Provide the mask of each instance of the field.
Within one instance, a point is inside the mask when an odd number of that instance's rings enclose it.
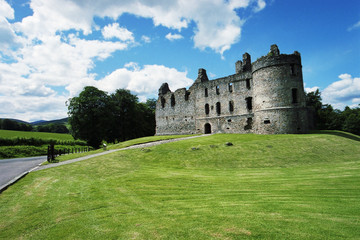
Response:
[[[48,139],[52,139],[62,141],[72,141],[74,140],[72,136],[69,134],[52,133],[40,132],[32,132],[20,131],[4,130],[0,130],[0,138],[31,138]]]
[[[45,155],[47,154],[47,147],[51,141],[56,141],[56,148],[61,149],[68,148],[72,148],[76,145],[84,145],[85,143],[81,141],[75,141],[70,134],[49,133],[41,132],[32,132],[20,131],[4,130],[0,130],[0,160],[2,159],[22,157],[27,157]]]
[[[150,148],[122,151],[76,163],[31,173],[0,195],[0,238],[9,239],[360,239],[360,138],[354,135],[338,132],[326,132],[319,134],[297,135],[255,135],[219,134],[155,146]],[[234,146],[226,146],[225,142],[231,142]]]

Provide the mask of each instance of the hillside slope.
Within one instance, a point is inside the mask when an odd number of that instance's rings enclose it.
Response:
[[[324,134],[294,135],[257,135],[219,134],[156,146],[151,148],[122,151],[85,161],[60,167],[32,173],[0,195],[0,238],[45,239],[75,238],[90,239],[292,239],[355,239],[360,237],[360,159],[360,137],[340,132],[328,132]],[[231,142],[234,146],[226,146],[225,142]]]

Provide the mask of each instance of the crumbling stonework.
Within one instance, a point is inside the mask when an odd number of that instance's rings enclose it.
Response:
[[[298,52],[289,55],[281,54],[277,46],[273,44],[268,54],[251,63],[251,57],[247,52],[243,56],[243,60],[235,63],[235,74],[226,77],[213,80],[209,80],[205,69],[199,69],[198,76],[194,83],[188,90],[184,88],[171,92],[166,82],[160,87],[156,110],[156,135],[179,134],[224,133],[247,133],[270,134],[303,133],[308,132],[308,122],[302,74],[301,58]]]

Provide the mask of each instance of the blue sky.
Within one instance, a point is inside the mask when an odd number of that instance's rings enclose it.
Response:
[[[303,75],[306,90],[310,91],[319,88],[322,93],[323,102],[332,104],[336,108],[342,109],[346,106],[356,107],[360,102],[360,1],[354,0],[334,1],[308,0],[297,1],[293,0],[172,0],[123,0],[119,1],[107,0],[0,0],[0,118],[15,118],[29,121],[59,119],[67,116],[66,100],[78,95],[85,86],[92,85],[110,93],[119,88],[126,88],[138,96],[141,101],[156,97],[158,89],[163,82],[168,82],[172,90],[190,86],[196,78],[198,69],[206,68],[210,80],[235,73],[235,62],[242,59],[242,54],[248,51],[253,61],[268,53],[271,44],[277,44],[281,52],[288,54],[299,51],[302,57]]]

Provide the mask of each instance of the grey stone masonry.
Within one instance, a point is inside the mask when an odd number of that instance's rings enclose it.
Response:
[[[300,53],[296,51],[292,54],[281,54],[277,46],[272,45],[268,54],[251,63],[251,56],[245,52],[242,61],[235,62],[235,74],[225,77],[212,80],[208,79],[205,69],[200,68],[197,78],[189,89],[182,88],[172,92],[166,82],[159,88],[159,96],[156,107],[156,135],[181,134],[222,133],[242,133],[275,134],[307,133],[309,129],[303,82],[301,59]]]

